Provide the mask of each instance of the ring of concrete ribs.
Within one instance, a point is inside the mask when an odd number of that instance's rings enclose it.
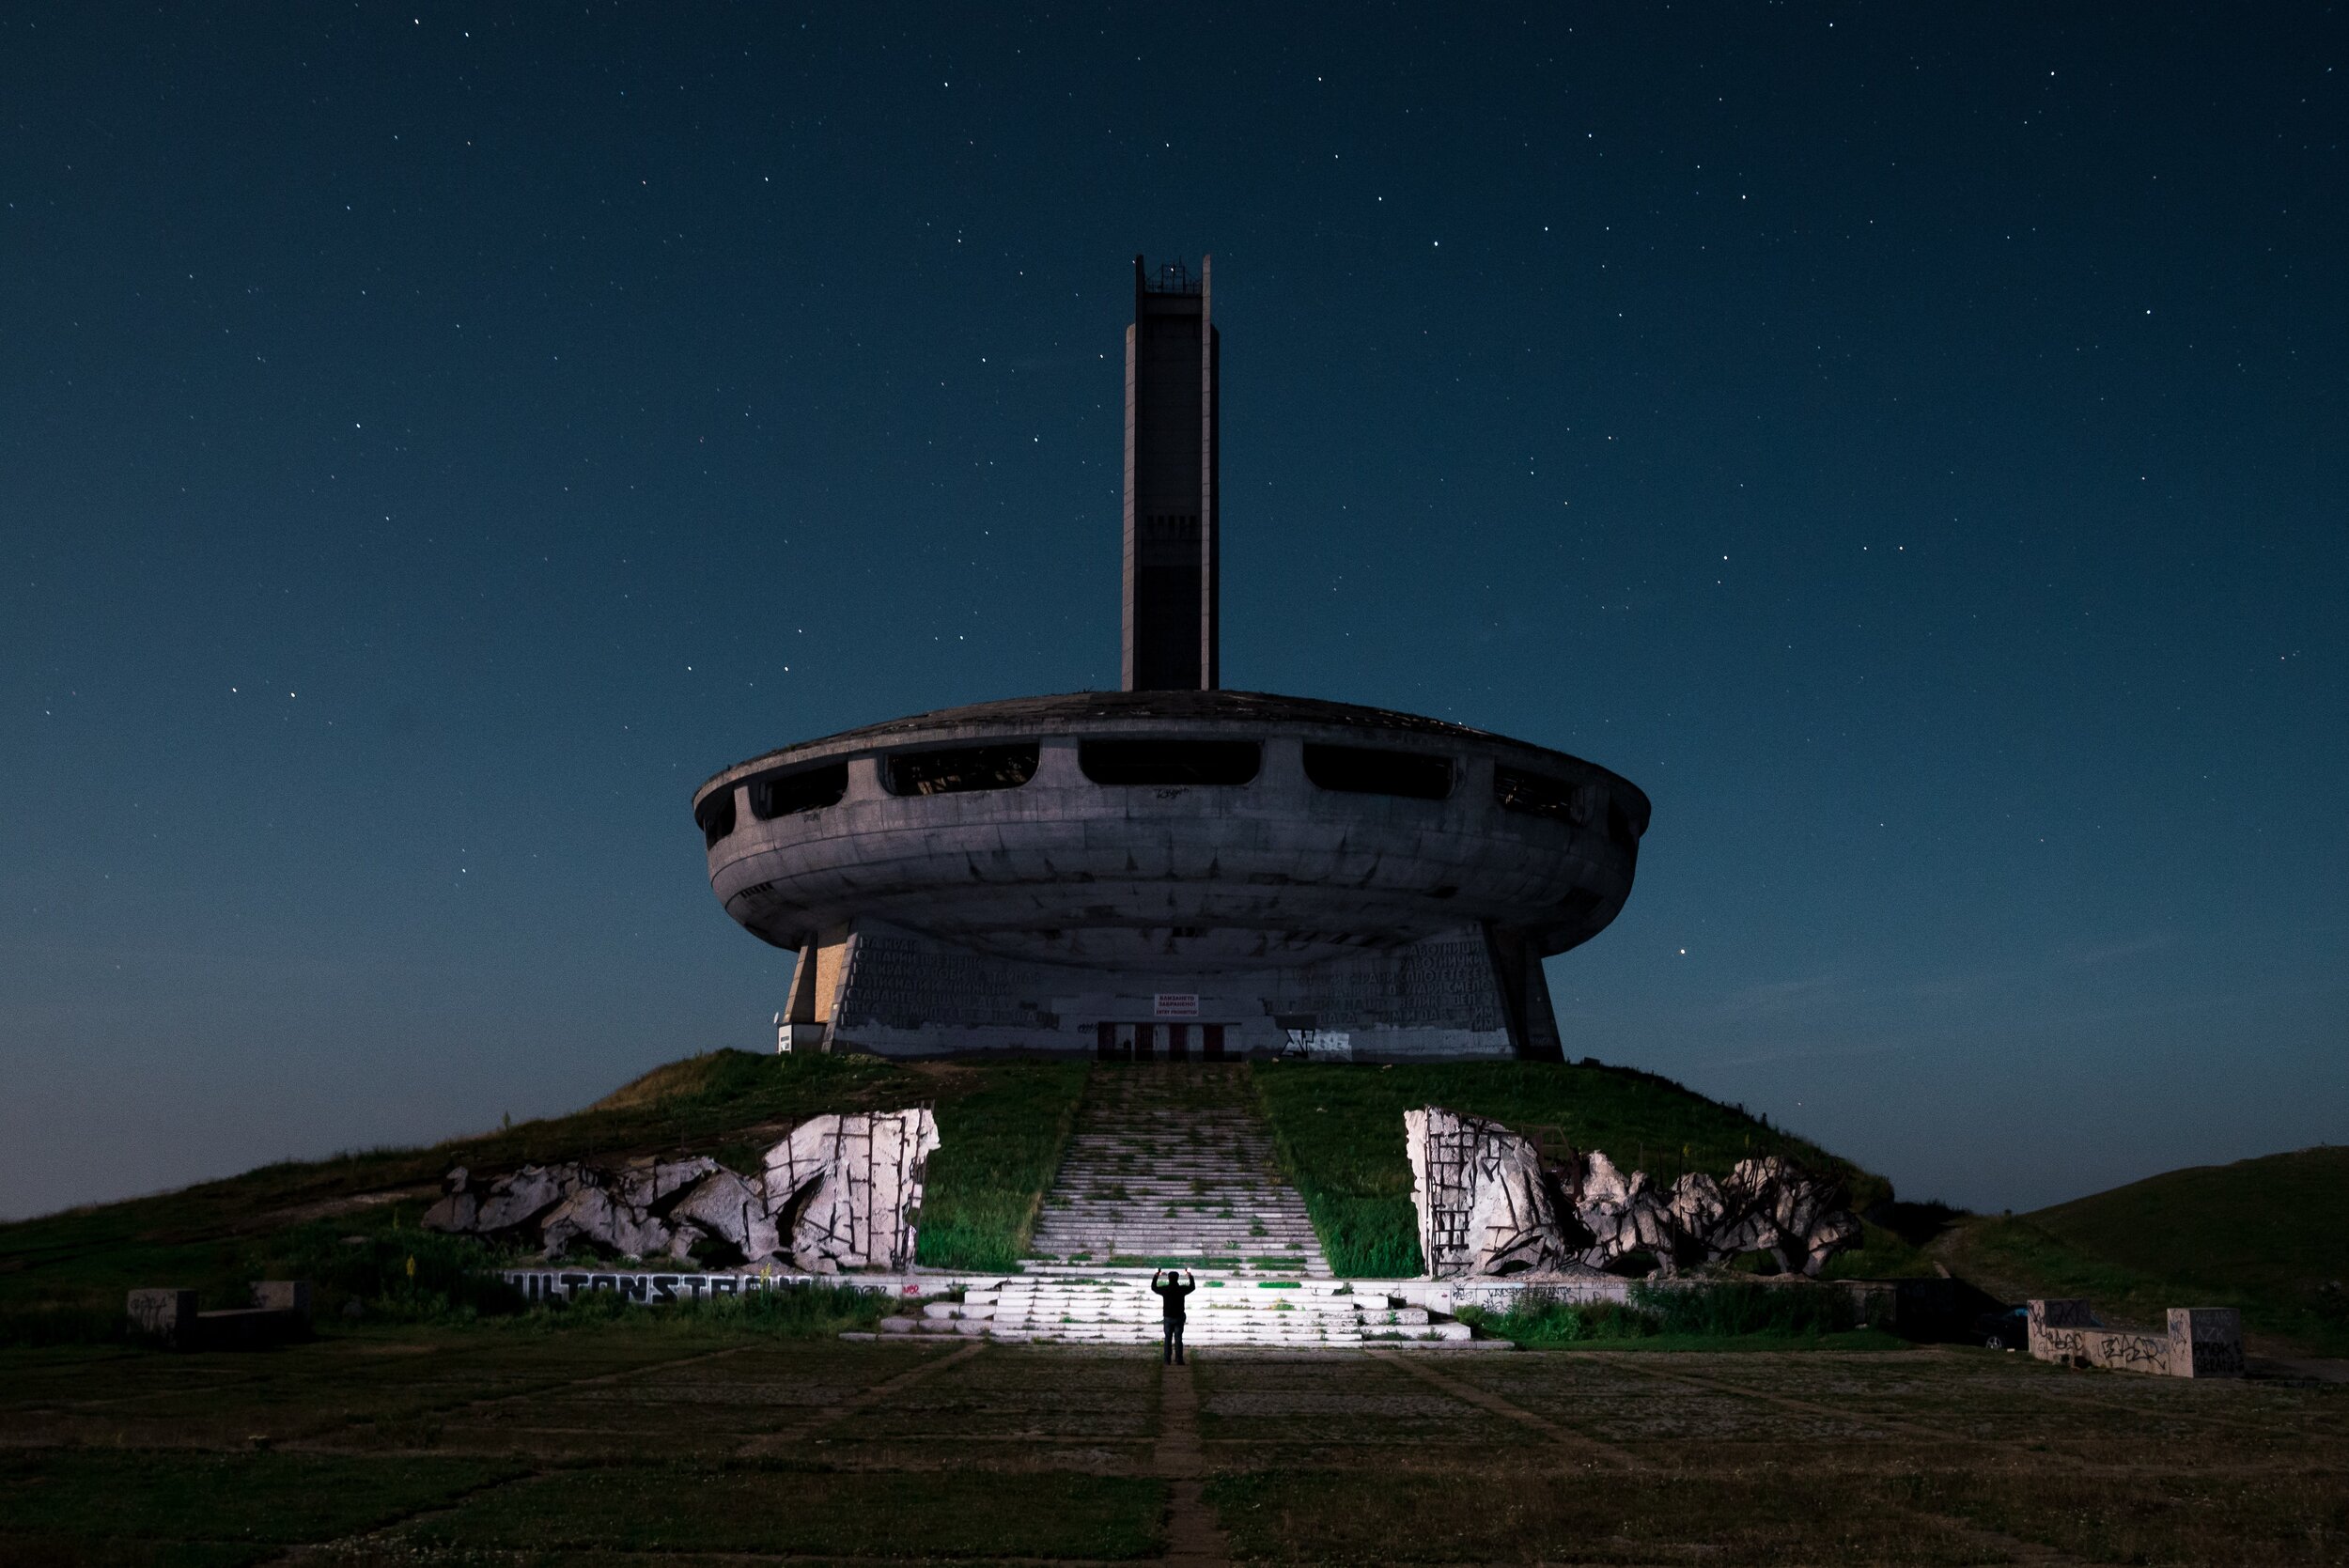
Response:
[[[1564,951],[1602,930],[1626,898],[1651,806],[1637,786],[1589,761],[1447,722],[1335,703],[1224,691],[1075,693],[945,709],[785,748],[725,769],[694,793],[714,891],[734,919],[776,946],[797,949],[853,919],[885,920],[1012,959],[1189,969],[1218,963],[1301,962],[1406,943],[1472,922],[1517,932],[1541,955]]]

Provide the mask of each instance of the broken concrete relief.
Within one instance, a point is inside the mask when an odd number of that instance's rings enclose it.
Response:
[[[550,1166],[528,1165],[491,1182],[480,1201],[472,1229],[483,1234],[494,1234],[537,1225],[566,1198],[585,1174],[577,1163]]]
[[[1433,1278],[1622,1269],[1644,1255],[1658,1271],[1722,1263],[1748,1252],[1771,1252],[1782,1272],[1816,1274],[1834,1253],[1857,1240],[1860,1230],[1839,1188],[1772,1157],[1740,1161],[1725,1179],[1688,1173],[1659,1193],[1644,1172],[1624,1172],[1601,1151],[1563,1151],[1547,1162],[1533,1143],[1499,1124],[1430,1106],[1405,1112],[1406,1131],[1423,1258]]]
[[[461,1166],[445,1177],[443,1196],[424,1217],[429,1230],[536,1241],[550,1259],[576,1247],[612,1254],[753,1264],[787,1260],[805,1273],[911,1267],[926,1161],[940,1144],[933,1116],[926,1109],[817,1117],[800,1126],[766,1154],[762,1174],[748,1179],[704,1157],[664,1161],[639,1159],[615,1169],[579,1164],[525,1167],[481,1185]]]
[[[940,1145],[933,1116],[926,1110],[822,1116],[802,1125],[766,1156],[764,1184],[770,1212],[789,1227],[785,1242],[795,1264],[810,1272],[826,1273],[864,1267],[901,1268],[911,1266],[920,1198],[928,1157]]]
[[[725,1250],[711,1255],[722,1262],[748,1262],[770,1256],[773,1250],[773,1228],[768,1219],[764,1192],[731,1171],[713,1169],[670,1208],[670,1219],[682,1232],[689,1226]]]

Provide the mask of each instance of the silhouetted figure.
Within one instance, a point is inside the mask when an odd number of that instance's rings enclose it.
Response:
[[[1178,1282],[1174,1270],[1154,1270],[1151,1290],[1161,1297],[1163,1309],[1164,1362],[1178,1364],[1184,1363],[1183,1335],[1185,1321],[1184,1298],[1197,1288],[1195,1277],[1184,1271],[1188,1282]],[[1165,1283],[1159,1282],[1161,1272],[1165,1274]]]

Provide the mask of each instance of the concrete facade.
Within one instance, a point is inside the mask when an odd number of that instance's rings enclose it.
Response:
[[[822,1027],[825,1041],[909,1055],[982,1048],[1229,1054],[1263,1050],[1365,1059],[1561,1054],[1539,959],[1584,941],[1610,922],[1629,893],[1649,803],[1627,781],[1580,759],[1452,723],[1342,705],[1226,691],[1158,691],[1022,699],[920,716],[768,753],[723,772],[696,793],[713,889],[734,920],[799,957],[786,1021]],[[1182,747],[1200,741],[1242,758],[1243,782],[1184,782]],[[1140,754],[1173,770],[1136,775],[1120,742],[1173,748]]]
[[[777,1040],[792,1048],[856,1047],[901,1055],[1019,1048],[1178,1060],[1266,1051],[1349,1060],[1562,1055],[1541,961],[1603,930],[1627,898],[1650,803],[1627,780],[1575,756],[1443,721],[1341,704],[1219,689],[1219,340],[1208,266],[1150,274],[1135,258],[1135,321],[1127,335],[1122,691],[1019,699],[933,712],[790,746],[724,769],[694,793],[712,888],[732,919],[798,958]]]

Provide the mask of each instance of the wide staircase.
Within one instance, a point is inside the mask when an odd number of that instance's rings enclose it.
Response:
[[[1506,1342],[1475,1342],[1467,1324],[1434,1320],[1427,1310],[1345,1281],[1210,1274],[1197,1278],[1197,1288],[1187,1300],[1187,1346],[1337,1347],[1406,1341],[1506,1349]],[[926,1303],[921,1316],[885,1316],[878,1326],[882,1334],[957,1335],[1011,1341],[1097,1344],[1157,1344],[1160,1339],[1161,1307],[1145,1270],[1092,1271],[1048,1265],[1039,1270],[966,1287],[962,1300]]]
[[[1330,1271],[1301,1199],[1280,1173],[1269,1133],[1256,1107],[1242,1065],[1111,1063],[1094,1069],[1056,1180],[1044,1197],[1030,1252],[1039,1263],[1099,1265],[1170,1263],[1326,1278]]]
[[[1242,1276],[1206,1276],[1187,1300],[1187,1345],[1254,1345],[1281,1347],[1359,1345],[1367,1341],[1468,1337],[1463,1324],[1430,1325],[1426,1309],[1393,1304],[1385,1295],[1361,1295],[1351,1285],[1329,1280],[1282,1281]],[[1103,1343],[1156,1343],[1160,1337],[1161,1302],[1148,1291],[1149,1276],[1054,1271],[1008,1277],[992,1292],[970,1291],[963,1305],[941,1310],[957,1315],[988,1309],[989,1337],[1013,1340]]]
[[[1303,1348],[1395,1341],[1471,1343],[1470,1330],[1372,1287],[1333,1280],[1299,1193],[1283,1179],[1242,1065],[1101,1063],[1092,1071],[1057,1178],[1043,1199],[1029,1258],[1019,1274],[966,1284],[962,1300],[928,1303],[921,1315],[882,1319],[883,1333],[948,1334],[1045,1343],[1154,1344],[1160,1339],[1161,1303],[1149,1290],[1154,1267],[1175,1265],[1197,1280],[1187,1303],[1186,1343]]]

